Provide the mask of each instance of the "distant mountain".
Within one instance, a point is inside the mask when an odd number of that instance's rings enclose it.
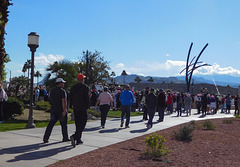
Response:
[[[193,75],[192,82],[193,80],[195,84],[205,83],[214,85],[216,83],[216,85],[223,86],[230,86],[236,88],[240,85],[240,77],[238,77],[227,75]],[[151,77],[154,79],[154,83],[164,83],[162,82],[168,83],[172,83],[170,82],[177,83],[185,83],[185,76],[178,76],[174,77]],[[132,74],[134,75],[129,75],[125,76],[125,84],[128,84],[132,82],[137,82],[133,80],[139,75]],[[118,76],[114,79],[116,84],[124,84],[124,76]],[[149,83],[148,78],[149,80],[150,76],[138,76],[142,79],[141,83]],[[214,82],[215,80],[215,83]]]

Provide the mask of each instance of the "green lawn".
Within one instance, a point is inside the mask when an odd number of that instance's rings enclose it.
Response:
[[[27,121],[13,120],[15,121],[7,121],[3,123],[0,124],[0,132],[2,132],[16,130],[26,129]],[[34,121],[36,128],[47,127],[49,121]],[[121,117],[121,112],[120,110],[112,111],[111,110],[108,112],[108,116],[111,117]],[[137,116],[142,115],[142,113],[136,112],[131,112],[131,117],[133,116]],[[70,120],[69,119],[68,124],[72,124],[75,122]],[[100,116],[100,113],[95,113],[95,115]],[[60,125],[59,120],[56,124],[56,125]],[[95,111],[90,111],[90,113],[92,113]]]

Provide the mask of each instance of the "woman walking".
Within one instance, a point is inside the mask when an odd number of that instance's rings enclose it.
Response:
[[[96,104],[97,107],[99,103],[100,107],[101,115],[101,127],[104,128],[105,126],[106,118],[111,105],[112,108],[113,106],[113,99],[111,95],[108,91],[108,88],[106,87],[104,87],[104,92],[102,92],[99,96],[98,100]]]

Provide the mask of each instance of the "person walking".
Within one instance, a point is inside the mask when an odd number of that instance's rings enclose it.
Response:
[[[164,119],[164,113],[166,106],[166,98],[165,93],[162,88],[161,90],[160,88],[159,93],[157,98],[158,100],[158,108],[157,106],[158,110],[158,113],[159,117],[158,122],[162,122]]]
[[[147,128],[149,129],[152,128],[152,121],[154,117],[156,110],[156,106],[157,108],[158,102],[157,97],[154,92],[154,88],[151,88],[150,91],[151,92],[147,95],[146,100],[146,104],[148,109],[149,119],[147,124]]]
[[[7,94],[3,88],[2,84],[0,84],[0,123],[3,123],[4,119],[3,107],[4,103],[4,102],[8,100],[8,98]]]
[[[146,98],[149,93],[149,87],[146,87],[146,88],[143,94],[141,101],[143,109],[143,121],[146,120],[148,120],[148,109],[146,103]]]
[[[188,115],[186,116],[191,115],[192,101],[192,100],[191,96],[188,92],[184,100],[185,106],[185,110],[187,114]]]
[[[167,94],[167,98],[166,102],[167,106],[167,110],[169,113],[170,114],[174,113],[173,112],[173,97],[170,91],[168,91]]]
[[[131,86],[127,85],[126,84],[125,89],[121,94],[119,98],[119,99],[121,103],[122,107],[121,122],[120,127],[123,127],[124,122],[124,118],[126,114],[126,119],[125,128],[129,128],[130,116],[130,108],[134,101],[134,97],[132,91],[130,91],[130,87]]]
[[[181,117],[182,113],[182,109],[183,99],[182,94],[178,92],[177,95],[177,101],[176,99],[177,103],[177,117],[181,116],[179,117]]]
[[[83,143],[82,139],[81,141],[82,133],[86,125],[87,119],[87,110],[90,106],[90,94],[89,96],[90,91],[89,87],[85,84],[84,83],[86,76],[80,73],[77,77],[78,83],[72,86],[71,90],[70,91],[70,106],[73,107],[74,115],[76,130],[74,134],[70,136],[72,146],[75,147],[75,146]]]
[[[57,78],[56,81],[56,87],[51,90],[50,93],[49,98],[51,106],[51,118],[49,123],[45,131],[44,138],[43,136],[43,141],[44,143],[48,143],[50,141],[48,141],[55,123],[59,120],[61,125],[62,130],[62,134],[63,138],[62,140],[63,142],[70,141],[69,137],[68,139],[67,122],[68,118],[67,105],[67,95],[64,89],[64,83],[67,81],[65,81],[61,78]]]
[[[108,91],[108,88],[106,87],[104,87],[104,92],[102,92],[99,96],[97,101],[96,106],[100,105],[101,119],[101,127],[104,128],[105,126],[106,119],[108,112],[111,106],[112,108],[113,106],[113,99],[111,95]]]

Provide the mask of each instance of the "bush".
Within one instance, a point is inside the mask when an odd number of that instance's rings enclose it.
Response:
[[[8,101],[3,102],[3,112],[4,120],[8,120],[11,119],[14,114],[16,114],[21,115],[23,112],[23,102],[19,100],[17,99],[19,98],[10,97],[9,96]]]
[[[156,134],[158,133],[153,133],[153,134],[147,137],[146,136],[145,143],[147,147],[147,155],[149,155],[153,157],[157,157],[165,155],[169,152],[168,148],[163,145],[163,144],[166,140],[163,136]]]
[[[177,140],[186,141],[191,141],[192,139],[194,128],[194,126],[191,122],[190,124],[182,126],[182,128],[181,126],[177,132],[176,131],[172,131],[174,132],[174,135]]]
[[[101,113],[100,112],[96,112],[95,110],[88,109],[87,113],[88,111],[88,115],[89,114],[96,117],[100,117]]]
[[[216,125],[212,122],[210,120],[206,120],[203,124],[203,129],[208,130],[212,130],[216,129]]]
[[[46,110],[44,111],[49,110],[50,110],[51,106],[49,102],[47,101],[38,101],[40,102],[36,102],[35,106],[36,104],[36,109],[39,110]]]

